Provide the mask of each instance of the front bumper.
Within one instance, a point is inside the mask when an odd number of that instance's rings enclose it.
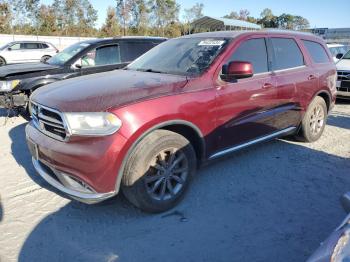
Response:
[[[117,194],[119,187],[117,183],[118,170],[122,162],[121,155],[121,151],[126,141],[124,137],[117,133],[110,136],[95,138],[88,138],[73,140],[67,142],[59,141],[45,135],[33,126],[31,121],[26,127],[26,135],[28,144],[34,144],[36,151],[30,150],[33,157],[33,164],[37,172],[50,184],[61,192],[75,199],[85,203],[95,203],[104,200]]]
[[[100,202],[114,196],[116,192],[101,193],[97,193],[91,190],[89,190],[82,186],[78,183],[75,185],[72,183],[66,182],[62,182],[70,179],[69,176],[62,173],[50,167],[45,165],[41,162],[32,158],[33,165],[35,169],[42,178],[48,183],[56,189],[74,199],[87,204],[92,204]]]

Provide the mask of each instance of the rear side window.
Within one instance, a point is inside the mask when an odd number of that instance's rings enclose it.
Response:
[[[24,48],[25,49],[40,49],[40,44],[38,43],[25,43],[23,44]]]
[[[276,70],[281,70],[298,67],[305,65],[303,55],[299,47],[294,39],[284,38],[271,38],[271,41],[274,54],[275,57],[273,65],[273,69]]]
[[[316,63],[326,63],[330,61],[328,56],[325,50],[322,45],[316,42],[311,41],[303,40],[303,42],[306,48],[310,54],[312,58],[312,60]]]
[[[148,51],[152,48],[158,44],[155,43],[146,41],[144,42],[126,42],[122,43],[122,61],[125,62],[130,62],[134,60]]]
[[[41,45],[43,49],[46,49],[50,47],[46,44],[46,43],[42,43]]]
[[[241,61],[250,62],[253,66],[254,75],[255,74],[267,72],[268,72],[268,58],[266,45],[265,40],[264,38],[260,38],[256,39],[251,39],[244,42],[237,48],[231,57],[229,61],[230,62],[237,61]]]

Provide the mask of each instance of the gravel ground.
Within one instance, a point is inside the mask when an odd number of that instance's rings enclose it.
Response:
[[[134,208],[121,196],[93,206],[88,206],[60,197],[34,172],[25,142],[24,129],[26,122],[23,118],[13,118],[3,127],[4,111],[0,112],[0,261],[187,261],[304,261],[345,217],[338,200],[342,193],[350,190],[350,103],[342,102],[337,104],[330,118],[322,139],[313,144],[296,143],[285,140],[277,140],[253,147],[211,164],[199,171],[184,201],[173,210],[165,214],[153,215],[145,214]]]

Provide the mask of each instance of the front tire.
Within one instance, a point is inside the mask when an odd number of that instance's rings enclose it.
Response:
[[[40,62],[44,63],[45,62],[51,58],[51,57],[52,56],[46,55],[42,57],[40,61]]]
[[[322,135],[325,127],[328,114],[327,106],[325,101],[322,97],[318,96],[314,98],[314,99],[309,106],[307,111],[303,119],[301,124],[301,128],[298,137],[300,141],[307,142],[314,142],[318,140]]]
[[[145,137],[133,150],[128,159],[124,170],[122,190],[126,198],[134,205],[144,211],[154,213],[163,212],[172,208],[183,198],[186,191],[196,170],[196,155],[192,146],[186,138],[176,133],[166,130],[156,130]]]
[[[5,59],[2,57],[0,57],[0,67],[3,66],[5,66],[7,64]]]

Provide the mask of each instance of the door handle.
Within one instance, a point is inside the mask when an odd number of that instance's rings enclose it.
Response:
[[[308,78],[308,80],[315,80],[317,77],[314,75],[310,75]]]
[[[274,85],[270,83],[267,83],[263,84],[262,88],[265,89],[269,89],[274,87]]]

